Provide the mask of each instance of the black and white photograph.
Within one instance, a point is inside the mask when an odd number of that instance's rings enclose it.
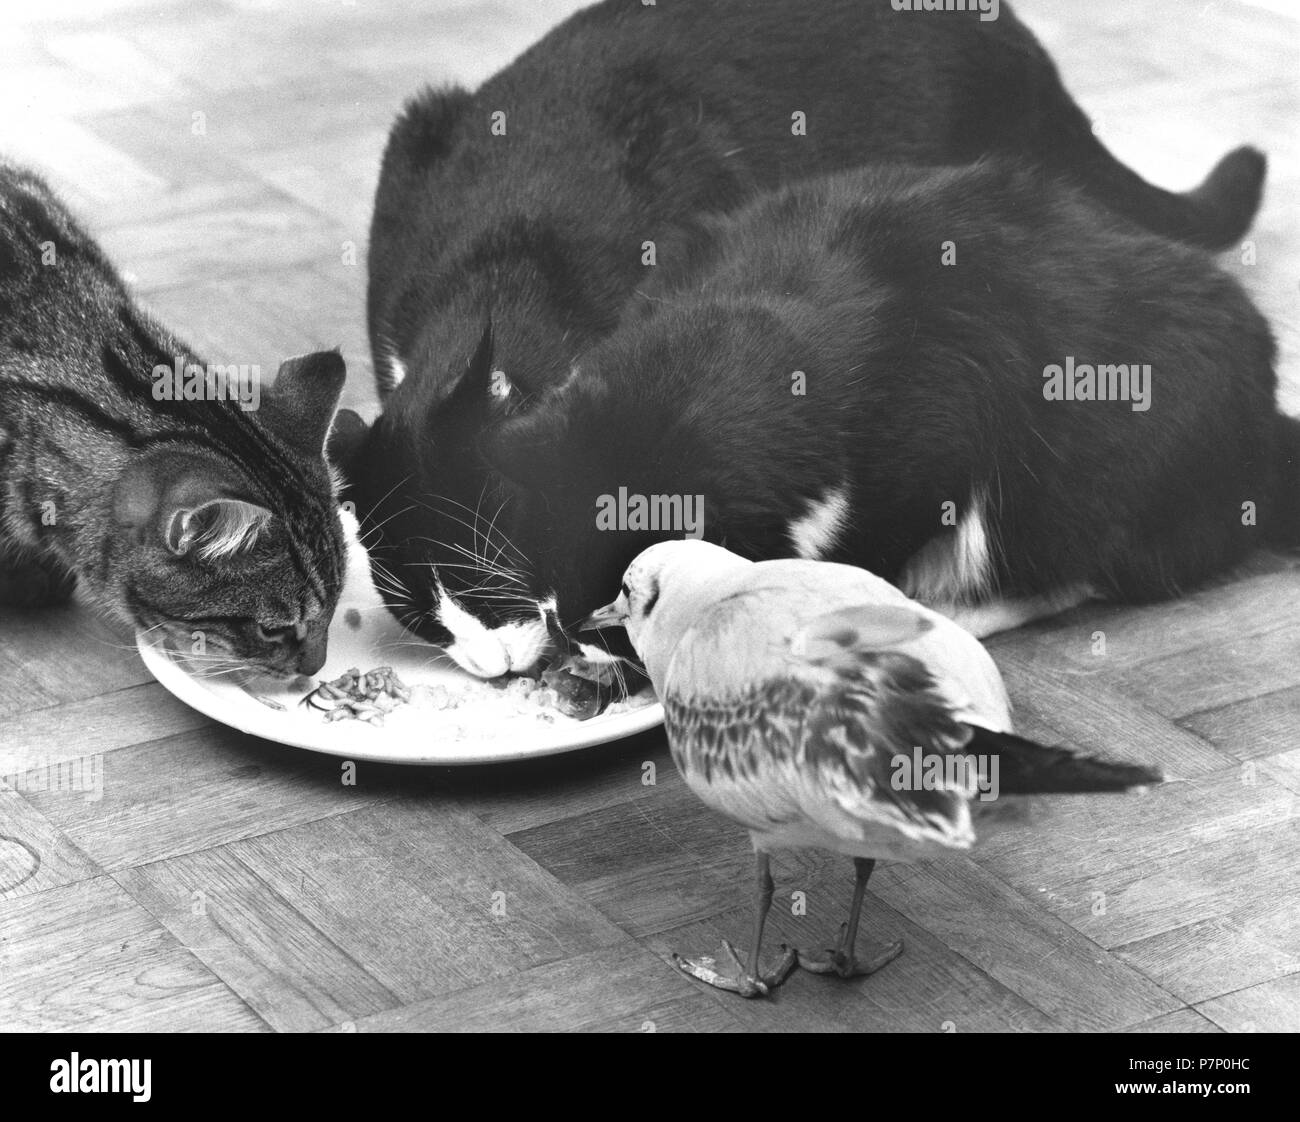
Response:
[[[0,10],[0,1031],[47,1040],[53,1058],[22,1073],[43,1094],[98,1093],[146,1103],[178,1033],[1086,1033],[1120,1058],[1094,1081],[1105,1096],[1243,1097],[1260,1071],[1220,1035],[1300,1032],[1300,4],[1274,0],[47,0]]]

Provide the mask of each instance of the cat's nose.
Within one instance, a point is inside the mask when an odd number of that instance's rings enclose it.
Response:
[[[297,655],[296,668],[298,673],[308,676],[313,676],[322,668],[327,658],[328,640],[327,630],[323,627],[309,632],[302,642]]]
[[[303,675],[313,676],[325,665],[327,654],[326,644],[322,642],[300,652],[297,662],[297,672]]]

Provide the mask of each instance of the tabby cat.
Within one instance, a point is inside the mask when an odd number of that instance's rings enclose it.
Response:
[[[30,608],[68,600],[78,576],[96,605],[190,653],[200,632],[210,668],[245,667],[278,676],[316,673],[326,658],[326,632],[342,586],[346,546],[323,446],[346,375],[338,353],[317,353],[284,362],[272,387],[260,393],[252,372],[223,383],[182,344],[137,307],[105,255],[36,174],[0,161],[0,603]]]

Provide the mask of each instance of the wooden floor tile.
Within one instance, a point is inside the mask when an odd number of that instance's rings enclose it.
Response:
[[[262,1031],[267,1027],[212,973],[178,943],[109,878],[103,877],[0,902],[0,1008],[5,1028],[12,1031]]]
[[[235,843],[230,850],[327,938],[344,947],[404,1003],[468,986],[619,941],[624,935],[575,895],[470,816],[449,805],[427,806],[411,801],[327,819]]]

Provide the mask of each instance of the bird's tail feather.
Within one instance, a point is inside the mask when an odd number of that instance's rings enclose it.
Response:
[[[1113,762],[1075,752],[1067,748],[1048,746],[1015,735],[972,726],[973,736],[962,751],[974,755],[996,755],[999,759],[999,786],[1002,794],[1021,795],[1068,793],[1115,792],[1162,782],[1164,777],[1160,771],[1138,764]]]

